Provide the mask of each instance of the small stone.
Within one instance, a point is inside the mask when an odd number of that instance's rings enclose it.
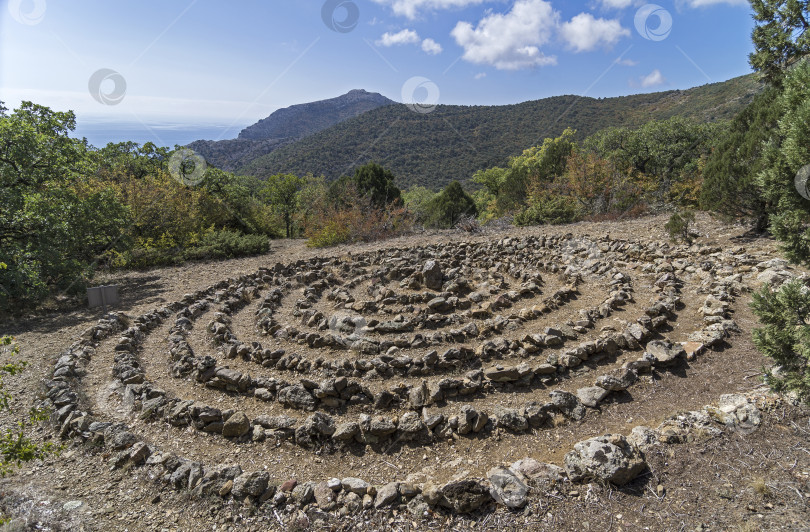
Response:
[[[587,387],[578,389],[576,395],[580,402],[584,405],[591,408],[595,408],[609,393],[605,388],[598,386],[594,386],[592,387]]]
[[[497,467],[488,471],[487,476],[491,485],[490,492],[493,498],[498,502],[511,509],[516,509],[524,507],[527,503],[528,488],[520,478],[512,471],[503,467]]]
[[[347,477],[342,480],[341,483],[344,490],[354,493],[361,496],[367,493],[368,487],[369,489],[369,484],[363,480],[355,477]]]
[[[380,508],[388,506],[396,502],[400,496],[399,487],[399,483],[395,482],[391,482],[380,488],[377,494],[375,502],[375,508]]]
[[[232,480],[227,480],[220,489],[218,494],[222,497],[224,497],[231,493],[234,483]]]
[[[236,412],[225,421],[223,426],[222,433],[224,437],[240,437],[246,435],[250,430],[250,422],[246,415],[242,412]]]

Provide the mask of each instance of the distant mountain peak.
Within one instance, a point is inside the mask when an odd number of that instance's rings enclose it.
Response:
[[[308,103],[298,104],[277,110],[267,117],[241,131],[238,138],[243,139],[253,140],[302,138],[328,128],[338,123],[379,107],[396,103],[380,94],[369,92],[364,89],[354,89],[338,97]]]

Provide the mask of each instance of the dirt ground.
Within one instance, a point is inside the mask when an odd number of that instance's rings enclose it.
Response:
[[[548,492],[533,492],[529,506],[517,513],[492,505],[472,515],[458,516],[436,511],[423,520],[399,509],[372,511],[328,521],[327,529],[404,530],[450,529],[607,530],[810,530],[810,410],[783,401],[766,414],[761,428],[751,433],[730,432],[691,443],[661,447],[661,451],[647,457],[650,471],[621,489],[605,485],[566,485]],[[113,391],[112,363],[114,338],[101,343],[82,380],[83,401],[102,419],[126,422],[150,444],[203,463],[240,463],[245,470],[266,469],[274,482],[319,480],[357,476],[377,485],[419,473],[441,482],[466,476],[485,477],[488,469],[527,457],[558,465],[577,441],[608,433],[628,434],[637,425],[654,427],[673,414],[715,403],[722,394],[748,392],[762,387],[760,376],[766,361],[750,340],[756,320],[749,308],[750,293],[743,293],[733,302],[733,317],[742,332],[734,333],[724,346],[667,371],[646,376],[629,389],[589,412],[583,420],[528,433],[465,437],[429,445],[399,444],[380,448],[357,445],[333,451],[313,452],[287,442],[233,443],[217,435],[135,419]],[[230,499],[192,497],[188,491],[173,492],[146,468],[111,471],[103,448],[67,441],[59,456],[24,465],[0,484],[0,510],[12,520],[7,529],[60,530],[261,530],[294,528],[292,516],[272,509],[244,507]],[[382,242],[319,250],[308,249],[303,241],[275,241],[267,254],[257,257],[101,275],[100,283],[118,284],[122,301],[117,310],[136,317],[222,280],[256,272],[259,268],[320,256],[342,257],[380,249],[403,248],[455,241],[486,242],[512,236],[567,234],[597,239],[604,236],[642,242],[666,242],[664,215],[627,221],[534,228],[511,228],[471,235],[454,231],[433,231]],[[4,385],[14,398],[13,411],[0,418],[3,427],[16,422],[38,400],[58,354],[98,320],[102,312],[61,300],[59,310],[10,319],[0,332],[15,336],[28,367],[23,374],[5,380]],[[249,416],[286,414],[302,420],[307,414],[249,397],[223,393],[168,374],[166,342],[171,320],[149,333],[140,356],[149,379],[171,395],[246,412]],[[463,403],[488,412],[497,406],[519,406],[531,400],[545,401],[551,388],[572,391],[592,384],[595,377],[640,356],[632,352],[582,367],[554,386],[499,386],[496,393],[476,395],[435,408],[435,412],[457,413]],[[696,242],[771,257],[779,257],[775,241],[699,215]],[[661,335],[678,343],[701,326],[697,312],[706,296],[695,283],[682,289],[683,306]],[[579,339],[592,339],[602,327],[636,319],[653,296],[654,274],[632,270],[634,301]],[[586,283],[576,299],[531,323],[532,331],[564,322],[607,297],[607,287]],[[231,329],[243,342],[260,341],[267,347],[292,349],[289,343],[260,336],[255,327],[256,300],[234,315]],[[189,340],[198,356],[217,353],[203,329],[213,310],[199,318]],[[254,363],[233,359],[227,365],[254,376],[275,374]],[[401,383],[412,384],[420,378],[397,377],[391,382],[377,378],[366,383],[374,392]],[[53,439],[51,428],[45,424],[31,429],[38,440]],[[355,420],[364,410],[359,404],[333,415]],[[549,274],[543,296],[562,285]],[[504,337],[517,338],[528,329],[505,332]],[[282,311],[280,320],[294,319]],[[393,409],[392,417],[407,410]],[[475,349],[476,340],[464,344]]]

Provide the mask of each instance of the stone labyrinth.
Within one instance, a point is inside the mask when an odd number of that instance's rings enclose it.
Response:
[[[562,467],[525,460],[509,469],[500,466],[501,456],[491,456],[489,478],[443,478],[433,465],[411,474],[386,467],[405,448],[421,453],[442,442],[470,441],[478,447],[507,435],[517,441],[572,423],[589,423],[618,400],[632,400],[631,388],[724,342],[737,327],[731,316],[735,296],[742,292],[742,275],[762,260],[756,257],[717,248],[567,237],[530,237],[385,250],[272,265],[244,277],[227,279],[142,316],[108,315],[63,353],[47,386],[48,403],[60,435],[102,443],[109,451],[110,467],[148,470],[147,478],[200,495],[214,495],[289,511],[308,509],[345,514],[370,508],[397,507],[419,514],[438,506],[457,512],[469,512],[493,501],[516,509],[526,504],[528,487],[538,478],[575,481],[600,475],[597,467],[569,452]],[[639,473],[636,440],[615,435],[605,441],[629,466],[608,480],[623,484]],[[111,399],[86,383],[88,373],[113,378]],[[359,455],[372,464],[369,471],[356,471],[348,464]],[[685,289],[693,295],[691,309],[681,299]],[[672,328],[676,321],[690,327]]]

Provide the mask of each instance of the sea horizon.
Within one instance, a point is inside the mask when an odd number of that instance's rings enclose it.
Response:
[[[158,146],[172,148],[176,145],[184,146],[196,140],[227,140],[236,138],[241,130],[249,124],[239,125],[195,124],[183,124],[167,122],[162,123],[120,122],[84,122],[78,121],[77,126],[70,136],[77,138],[86,138],[89,144],[99,149],[110,143],[115,143],[131,141],[141,144],[152,142]]]

